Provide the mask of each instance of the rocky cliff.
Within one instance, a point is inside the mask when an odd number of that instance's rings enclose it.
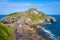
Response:
[[[47,19],[48,23],[50,19],[52,19],[54,23],[56,20],[55,19],[51,17],[52,18],[48,18],[43,12],[39,11],[38,10],[34,8],[31,8],[26,11],[24,12],[15,12],[9,15],[8,15],[1,20],[1,24],[2,23],[7,26],[11,27],[13,31],[16,33],[13,35],[13,40],[48,40],[50,39],[46,37],[41,35],[42,34],[38,33],[39,29],[36,25],[38,24],[42,24],[42,25],[46,23],[45,19],[46,20],[46,18],[49,19],[48,21]],[[12,27],[13,25],[15,27],[12,28]],[[42,32],[42,31],[43,30],[39,31]]]

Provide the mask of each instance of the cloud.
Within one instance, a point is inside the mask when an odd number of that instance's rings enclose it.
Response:
[[[12,2],[11,4],[10,2],[2,2],[0,3],[0,14],[4,13],[4,14],[12,13],[12,12],[16,12],[16,11],[24,11],[27,10],[28,8],[30,8],[30,7],[34,7],[46,13],[55,13],[55,11],[56,11],[56,13],[59,12],[60,9],[58,8],[57,7],[59,6],[60,7],[59,5],[60,5],[60,2],[52,2],[52,3],[29,3],[29,2],[20,2],[20,3],[14,3]],[[59,9],[58,11],[55,10]],[[51,10],[53,10],[51,11]],[[58,5],[58,6],[57,5]],[[53,12],[52,12],[53,11]]]
[[[0,3],[0,5],[5,6],[31,6],[33,4],[29,3],[10,3],[6,2],[4,3]]]
[[[32,6],[31,5],[30,3],[13,3],[3,2],[5,3],[0,3],[0,14],[5,13],[3,14],[7,14],[18,11],[23,11]]]
[[[17,6],[21,6],[19,7],[24,6],[31,6],[29,7],[34,6],[32,7],[37,6],[47,6],[56,5],[60,5],[60,2],[56,2],[48,3],[33,3],[25,2],[15,3],[11,2],[13,3],[7,2],[2,2],[1,4],[0,2],[0,6],[14,6],[12,7]]]

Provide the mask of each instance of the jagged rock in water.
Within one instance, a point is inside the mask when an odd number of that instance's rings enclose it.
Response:
[[[48,17],[45,18],[45,22],[48,23],[56,23],[56,21],[55,17],[51,17],[51,15],[48,19]]]
[[[56,23],[56,21],[55,17],[51,17],[52,22],[55,23]]]

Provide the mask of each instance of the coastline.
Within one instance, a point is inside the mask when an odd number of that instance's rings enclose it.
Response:
[[[53,34],[52,33],[52,32],[48,30],[41,26],[40,26],[39,30],[40,28],[39,33],[44,37],[46,37],[50,40],[60,40],[60,38],[57,36]]]
[[[48,30],[43,27],[42,28],[40,24],[39,31],[40,29],[40,35],[43,35],[41,36],[49,38],[49,40],[60,40],[57,36],[56,38],[54,34],[52,34],[52,32]],[[1,19],[5,16],[7,15],[2,15],[4,16],[0,15],[2,16],[0,19]],[[50,25],[51,25],[51,24],[50,23]],[[49,37],[49,35],[50,35],[50,36]]]
[[[40,35],[44,37],[49,39],[50,40],[60,40],[59,38],[55,36],[52,32],[46,29],[40,25],[41,26],[38,31],[39,31]],[[50,25],[51,25],[51,24],[50,23]]]

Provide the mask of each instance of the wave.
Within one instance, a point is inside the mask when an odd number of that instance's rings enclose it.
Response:
[[[60,38],[55,35],[50,31],[46,29],[45,28],[40,26],[41,29],[48,34],[49,34],[48,38],[50,38],[52,40],[60,40]],[[39,26],[38,25],[38,27],[39,27]]]

